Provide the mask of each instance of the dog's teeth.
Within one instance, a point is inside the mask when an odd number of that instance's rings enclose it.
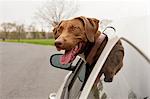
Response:
[[[76,51],[78,48],[78,46],[76,46],[75,49]]]
[[[78,50],[78,45],[76,47]]]

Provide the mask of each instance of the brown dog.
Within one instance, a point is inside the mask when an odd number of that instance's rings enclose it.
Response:
[[[55,40],[55,45],[58,51],[63,50],[65,50],[65,52],[63,56],[62,56],[60,60],[62,64],[66,64],[72,62],[78,54],[84,53],[85,57],[85,60],[88,55],[88,53],[94,44],[101,33],[102,32],[98,31],[99,24],[99,20],[98,20],[94,18],[88,18],[81,16],[82,17],[77,17],[73,19],[69,20],[62,21],[53,29]],[[104,81],[108,82],[112,82],[113,78],[114,75],[120,70],[122,66],[122,62],[124,54],[123,48],[120,41],[118,41],[118,42],[115,46],[111,52],[99,74],[101,76],[104,72],[105,77]]]

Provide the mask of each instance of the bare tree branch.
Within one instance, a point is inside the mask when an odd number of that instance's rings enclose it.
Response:
[[[66,19],[74,15],[78,10],[78,6],[76,1],[74,0],[71,1],[67,0],[52,0],[48,1],[45,5],[44,4],[42,8],[38,9],[37,13],[36,11],[36,15],[40,20],[44,21],[44,23],[48,24],[49,27],[53,26],[53,27],[59,23],[62,19]]]

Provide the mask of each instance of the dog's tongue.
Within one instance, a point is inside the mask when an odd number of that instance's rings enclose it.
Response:
[[[70,51],[65,52],[65,53],[60,59],[61,64],[67,64],[73,60],[75,59],[75,56],[76,58],[74,51],[73,53],[74,50],[73,49]]]
[[[62,64],[67,64],[73,61],[76,57],[76,56],[80,50],[82,46],[82,44],[77,45],[75,48],[74,48],[68,51],[65,51],[64,55],[60,58],[61,65]]]

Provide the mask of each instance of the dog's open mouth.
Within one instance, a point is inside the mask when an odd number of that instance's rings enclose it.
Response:
[[[64,54],[60,59],[61,64],[67,64],[73,61],[79,53],[81,49],[83,44],[81,43],[78,44],[73,48],[70,50],[65,50],[65,53]]]

